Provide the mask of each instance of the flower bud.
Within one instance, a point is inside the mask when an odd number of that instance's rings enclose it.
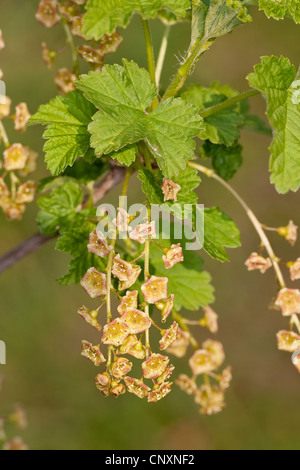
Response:
[[[129,334],[129,330],[126,324],[120,317],[107,324],[103,327],[102,343],[118,347],[124,343]]]
[[[282,315],[285,316],[289,316],[291,315],[300,313],[300,292],[298,289],[294,289],[282,288],[279,293],[276,299],[275,304],[277,306],[281,308]]]
[[[200,321],[200,325],[208,328],[209,331],[214,334],[217,333],[218,329],[218,316],[214,311],[213,309],[208,306],[204,307],[203,306],[204,314],[204,318]]]
[[[124,379],[128,392],[133,394],[142,399],[148,396],[149,391],[151,390],[148,386],[144,384],[142,380],[140,380],[133,378],[129,377],[125,377]]]
[[[121,317],[124,313],[125,313],[128,308],[137,308],[138,296],[138,292],[139,291],[136,290],[132,291],[127,291],[125,297],[124,295],[121,301],[121,302],[117,308],[117,310]],[[1,182],[0,184],[0,195],[1,193]]]
[[[300,335],[299,335],[292,331],[291,331],[282,330],[277,333],[277,337],[278,349],[281,350],[289,352],[294,352],[300,349]]]
[[[70,1],[64,1],[58,5],[59,14],[70,22],[81,14],[81,10],[79,6]]]
[[[95,254],[100,257],[103,258],[105,257],[109,254],[113,247],[110,245],[108,245],[107,241],[103,235],[101,231],[96,231],[91,232],[89,236],[89,242],[87,246],[89,252]]]
[[[89,342],[85,340],[82,340],[82,350],[81,355],[91,361],[94,365],[98,367],[99,366],[106,361],[105,357],[103,355],[100,350],[99,345],[94,346]]]
[[[76,75],[71,72],[67,69],[65,68],[61,68],[57,73],[55,77],[55,83],[60,91],[64,94],[66,94],[71,91],[75,90],[75,85]]]
[[[165,323],[167,318],[171,312],[173,308],[174,304],[174,294],[171,294],[165,299],[160,300],[159,302],[155,304],[158,309],[161,310],[161,322],[164,323]]]
[[[210,372],[214,370],[215,370],[216,366],[212,356],[206,349],[198,349],[189,360],[189,364],[193,374],[197,375],[201,375],[201,374]]]
[[[166,352],[174,355],[179,358],[184,357],[187,351],[188,347],[190,343],[190,335],[189,333],[182,330],[182,329],[178,328],[177,333],[177,335],[175,341],[167,348]]]
[[[149,280],[144,283],[141,288],[145,301],[151,304],[154,304],[164,299],[166,299],[167,295],[167,289],[168,279],[167,277],[163,277],[151,276]]]
[[[170,269],[171,268],[176,264],[181,262],[184,261],[183,253],[181,248],[180,243],[176,244],[172,244],[170,249],[168,249],[165,253],[162,258],[166,269]]]
[[[16,114],[15,112],[14,124],[15,130],[20,131],[24,131],[27,124],[31,116],[26,103],[22,102],[23,103],[18,104],[15,109]]]
[[[40,0],[40,2],[37,10],[35,15],[37,20],[43,25],[49,28],[54,26],[60,21],[60,17],[57,10],[58,5],[56,0]]]
[[[142,244],[144,244],[146,239],[152,238],[156,238],[156,234],[155,223],[154,221],[151,222],[137,225],[130,233],[129,236],[132,240],[136,241]]]
[[[98,66],[102,66],[104,62],[103,52],[99,49],[97,49],[89,45],[82,45],[77,48],[77,50],[79,54],[85,62],[86,62],[98,65]]]
[[[25,148],[21,145],[21,144],[18,143],[14,144],[6,150],[4,152],[4,166],[7,171],[20,170],[24,169],[25,166],[28,158],[28,155]]]
[[[187,374],[180,374],[176,380],[176,384],[180,387],[180,389],[189,395],[192,395],[196,393],[197,391],[197,386],[194,380],[186,375]]]
[[[181,186],[166,178],[164,178],[163,182],[162,189],[164,196],[164,201],[167,201],[172,200],[176,202],[177,200],[177,195],[181,188]]]
[[[122,384],[118,384],[113,387],[110,388],[110,394],[116,398],[120,395],[125,393],[126,391],[126,389],[124,385]]]
[[[148,315],[144,312],[140,310],[133,308],[128,308],[125,312],[121,318],[125,322],[128,327],[128,330],[130,334],[136,334],[141,333],[145,331],[151,327],[151,321]]]
[[[111,371],[113,375],[116,379],[120,379],[128,374],[132,368],[133,364],[126,358],[122,357],[118,357],[113,363],[111,367]]]
[[[255,252],[253,252],[246,261],[245,264],[249,272],[250,271],[255,270],[259,270],[261,273],[265,273],[272,265],[270,258],[263,258],[265,257],[259,255]]]
[[[215,387],[208,386],[203,384],[198,391],[195,399],[196,403],[201,406],[200,413],[210,415],[216,414],[222,411],[225,406],[224,397],[224,392]]]
[[[79,307],[78,313],[86,322],[92,326],[98,331],[102,330],[101,329],[101,325],[98,323],[97,318],[98,310],[95,310],[91,311],[84,306],[83,305],[80,309]]]
[[[294,262],[288,263],[288,265],[290,273],[290,277],[292,281],[300,279],[300,258],[299,258]]]
[[[132,269],[131,273],[126,280],[120,281],[118,285],[118,290],[121,291],[129,289],[130,287],[134,285],[138,278],[141,272],[141,267],[137,265],[133,264],[132,263],[131,268]]]
[[[158,385],[154,386],[153,390],[149,393],[147,401],[150,402],[154,403],[164,398],[171,392],[171,388],[173,384],[172,382],[165,382]]]
[[[47,67],[47,68],[51,69],[55,59],[57,56],[57,52],[49,49],[44,41],[41,45],[42,51],[42,58],[44,63]]]
[[[25,177],[26,177],[30,174],[36,170],[36,162],[38,157],[38,153],[37,153],[28,147],[24,147],[27,156],[27,160],[25,166],[22,170],[19,171],[20,176]]]
[[[294,223],[292,220],[290,220],[288,226],[280,227],[279,227],[278,231],[279,235],[280,235],[283,237],[293,246],[297,240],[297,232],[298,228]]]
[[[221,390],[225,391],[228,387],[229,388],[231,380],[232,380],[232,370],[231,366],[229,366],[224,369],[219,377],[219,381]]]
[[[107,372],[103,372],[105,373],[100,373],[96,375],[95,379],[95,383],[98,390],[102,392],[105,396],[108,396],[109,394],[109,390],[111,382],[111,378],[109,376]]]
[[[219,368],[224,361],[225,359],[225,355],[222,343],[219,343],[221,342],[209,339],[202,343],[202,348],[209,352],[215,365],[215,368]]]
[[[142,368],[144,377],[150,379],[155,379],[159,377],[166,369],[169,362],[169,357],[154,353],[147,359],[142,364]]]
[[[15,202],[19,204],[28,203],[29,203],[33,201],[35,196],[37,186],[35,182],[31,181],[28,181],[28,182],[21,184],[18,188],[15,199]]]
[[[178,329],[178,325],[176,321],[174,321],[169,329],[165,330],[164,334],[163,336],[159,342],[159,346],[161,350],[165,350],[166,349],[176,340],[177,336]]]
[[[91,267],[82,279],[80,283],[85,290],[91,298],[97,298],[103,296],[107,294],[107,287],[106,274],[99,272],[95,267]]]

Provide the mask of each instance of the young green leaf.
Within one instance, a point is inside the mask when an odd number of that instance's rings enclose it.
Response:
[[[240,129],[244,123],[244,117],[240,112],[239,105],[234,105],[230,107],[210,116],[204,118],[204,125],[200,132],[199,137],[204,140],[208,139],[215,144],[223,144],[230,147],[234,142],[238,140],[240,136]],[[218,83],[213,83],[210,88],[206,88],[199,85],[192,85],[182,92],[181,97],[186,101],[194,104],[199,112],[223,101],[232,96],[238,94],[228,87],[220,87]]]
[[[193,157],[195,145],[193,138],[198,134],[202,124],[202,120],[193,105],[188,104],[179,98],[167,100],[159,105],[153,112],[148,113],[147,108],[152,103],[157,91],[147,71],[138,67],[136,63],[123,60],[123,67],[118,65],[104,67],[102,72],[92,72],[82,77],[78,83],[78,88],[82,90],[87,99],[91,101],[100,109],[95,115],[92,122],[88,128],[91,134],[91,144],[99,156],[122,150],[135,143],[144,140],[155,157],[165,176],[172,178],[185,168],[187,160]]]
[[[238,0],[192,0],[192,39],[190,49],[192,50],[197,48],[200,56],[204,52],[211,43],[217,38],[231,32],[234,29],[244,23],[252,21],[252,19],[248,12],[245,2]]]
[[[215,145],[206,140],[201,149],[204,157],[212,158],[212,165],[215,170],[217,174],[225,180],[228,180],[232,178],[241,165],[243,160],[242,155],[242,147],[240,144],[236,143],[230,147],[226,147],[225,145]]]
[[[95,225],[85,221],[83,224],[75,225],[71,231],[65,231],[59,238],[55,248],[58,250],[72,255],[67,274],[58,279],[59,284],[67,285],[75,283],[79,283],[86,272],[90,267],[94,267],[100,271],[105,270],[106,264],[104,260],[88,251],[87,246],[89,238],[89,234],[95,229]]]
[[[87,129],[93,115],[96,111],[95,107],[78,91],[74,91],[64,97],[58,96],[52,100],[47,104],[40,106],[36,114],[31,117],[30,122],[46,124],[47,128],[43,135],[47,141],[43,148],[46,154],[45,159],[49,170],[54,176],[65,170],[67,166],[72,166],[79,155],[83,157],[88,151],[90,147],[90,135]]]
[[[82,201],[83,195],[82,190],[77,182],[67,181],[62,185],[54,189],[50,195],[42,196],[38,199],[38,204],[41,209],[38,214],[37,221],[42,234],[50,236],[56,234],[58,227],[61,231],[66,228],[70,229],[75,222],[81,217],[80,213],[76,212],[76,209]]]
[[[259,0],[259,9],[265,11],[267,17],[269,18],[282,19],[286,16],[291,17],[296,23],[300,23],[300,7],[299,0]]]
[[[199,185],[201,181],[197,171],[194,168],[188,167],[172,180],[181,187],[177,195],[177,201],[168,201],[164,202],[164,198],[162,188],[163,180],[163,176],[161,172],[154,174],[147,170],[140,170],[138,173],[138,177],[142,182],[142,190],[151,204],[155,204],[162,205],[163,209],[167,210],[174,214],[174,215],[181,216],[182,211],[177,209],[179,205],[182,209],[185,204],[193,205],[197,203],[197,195],[194,191]]]
[[[214,301],[214,289],[211,283],[211,275],[206,271],[202,270],[203,261],[196,252],[192,252],[193,261],[191,265],[189,261],[191,255],[187,256],[188,252],[184,252],[184,261],[167,270],[165,268],[162,259],[162,250],[155,245],[151,245],[151,267],[153,268],[155,275],[159,276],[168,277],[168,291],[171,293],[176,293],[174,301],[174,306],[177,311],[183,308],[190,310],[197,310],[201,306],[206,306]],[[160,244],[167,247],[166,240],[159,240]]]
[[[300,106],[297,93],[297,77],[295,68],[287,58],[271,56],[262,58],[262,62],[255,67],[255,72],[248,76],[250,86],[259,90],[266,96],[268,105],[267,110],[267,115],[273,128],[275,129],[275,133],[273,141],[270,147],[271,156],[270,160],[271,182],[274,183],[276,188],[279,193],[285,193],[290,190],[295,191],[300,187]]]
[[[161,9],[171,10],[177,17],[185,17],[186,11],[190,8],[190,4],[189,0],[121,0],[88,0],[86,7],[87,12],[84,17],[84,21],[83,32],[88,39],[100,39],[105,34],[112,34],[118,26],[125,27],[127,26],[133,13],[139,13],[144,19],[148,19],[156,17]]]
[[[204,243],[203,248],[211,257],[222,262],[229,261],[229,258],[225,248],[235,248],[240,246],[240,234],[238,229],[234,222],[223,212],[218,207],[214,207],[209,209],[204,209]],[[197,233],[198,238],[202,238],[203,234]]]

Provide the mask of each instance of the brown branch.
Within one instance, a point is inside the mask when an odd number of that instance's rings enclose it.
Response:
[[[35,234],[7,253],[0,258],[0,275],[6,270],[28,255],[32,253],[47,242],[56,238],[58,234],[48,237],[43,236],[39,233]],[[94,194],[93,196],[94,204],[96,204],[112,189],[121,182],[125,175],[126,170],[122,167],[114,167],[110,169],[105,178],[95,185]]]

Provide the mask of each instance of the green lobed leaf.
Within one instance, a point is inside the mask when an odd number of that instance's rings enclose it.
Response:
[[[229,261],[229,257],[224,247],[231,248],[235,248],[241,246],[240,239],[240,233],[237,227],[230,217],[229,217],[217,207],[213,207],[208,209],[204,209],[204,243],[203,248],[211,257],[222,262]],[[197,233],[198,239],[201,239],[203,235],[202,233]]]
[[[87,12],[84,17],[83,24],[83,32],[88,39],[99,39],[106,34],[112,34],[118,26],[127,27],[133,13],[139,13],[145,19],[155,18],[162,9],[166,9],[172,12],[178,17],[185,17],[187,11],[190,7],[190,0],[105,0],[88,0],[86,7]]]
[[[67,166],[72,166],[77,158],[77,157],[86,155],[90,148],[90,136],[87,127],[91,120],[92,115],[97,111],[93,105],[78,91],[70,92],[66,97],[58,96],[53,99],[47,104],[40,106],[36,114],[31,117],[30,122],[46,124],[47,128],[43,135],[47,141],[44,146],[44,150],[46,154],[45,160],[48,168],[54,176],[65,170]]]
[[[300,105],[296,95],[297,91],[297,77],[295,68],[288,59],[283,57],[268,56],[262,58],[261,64],[256,65],[252,74],[247,76],[250,86],[260,91],[266,96],[267,102],[267,115],[271,124],[274,129],[274,137],[270,149],[271,155],[269,168],[271,173],[271,181],[275,186],[279,193],[285,193],[290,190],[295,191],[299,188],[300,184]]]
[[[242,145],[235,143],[231,147],[227,147],[224,145],[215,145],[206,140],[201,149],[204,157],[212,158],[212,165],[218,175],[225,180],[228,180],[232,178],[241,165],[243,160],[242,155]]]
[[[175,294],[174,305],[175,309],[179,311],[182,307],[191,310],[197,310],[201,306],[206,306],[214,301],[214,289],[211,283],[211,275],[206,271],[202,270],[203,260],[197,253],[184,250],[184,244],[181,239],[181,244],[183,247],[184,257],[184,261],[174,266],[170,269],[165,269],[162,259],[162,252],[160,248],[152,244],[151,247],[151,266],[154,271],[155,275],[159,276],[168,277],[168,292]],[[162,246],[170,246],[170,243],[165,240],[158,240]],[[176,240],[172,240],[173,243],[179,242]]]
[[[259,9],[264,11],[268,18],[282,19],[287,16],[293,19],[296,23],[300,23],[300,5],[299,0],[259,0]]]
[[[79,225],[75,225],[72,229],[72,231],[65,231],[60,237],[56,245],[57,250],[70,254],[72,257],[67,274],[59,278],[58,281],[60,284],[67,285],[75,283],[79,283],[86,272],[90,267],[94,267],[100,271],[106,270],[106,264],[104,260],[88,251],[87,246],[89,238],[89,234],[95,229],[95,225],[85,221]]]
[[[213,42],[216,38],[229,33],[238,26],[242,25],[243,23],[252,21],[251,17],[248,13],[247,2],[236,0],[192,0],[192,35],[191,48],[201,41],[201,43],[206,44]],[[204,51],[201,48],[201,53]]]
[[[171,212],[179,218],[182,218],[183,214],[182,207],[186,204],[195,205],[197,202],[197,195],[194,191],[199,185],[201,181],[197,171],[193,168],[187,166],[186,169],[173,179],[175,183],[181,186],[181,188],[177,195],[177,201],[168,201],[164,202],[164,198],[162,190],[163,176],[161,172],[157,172],[155,175],[148,170],[140,170],[138,173],[138,177],[142,183],[142,190],[151,204],[156,204],[161,205],[163,209]]]
[[[76,209],[83,199],[83,193],[78,183],[72,181],[68,181],[54,189],[50,195],[41,196],[38,200],[38,205],[41,209],[37,216],[37,220],[41,233],[48,236],[54,235],[57,231],[58,227],[62,230],[66,228],[70,229],[72,226],[82,215],[76,211]]]
[[[204,140],[208,139],[215,144],[223,144],[230,147],[240,136],[240,129],[243,125],[245,121],[245,117],[241,114],[239,105],[235,105],[210,116],[204,118],[204,124],[203,129],[200,130],[199,137]],[[237,94],[231,88],[226,86],[222,87],[218,83],[214,82],[209,89],[198,85],[192,85],[182,92],[181,97],[186,101],[194,104],[199,112],[223,101]]]
[[[116,65],[112,66],[108,65],[103,68],[102,72],[92,72],[82,77],[78,82],[78,88],[83,91],[84,95],[100,109],[93,117],[93,121],[88,128],[91,134],[91,144],[99,156],[119,151],[139,141],[144,140],[155,157],[160,168],[166,176],[172,178],[185,168],[187,160],[193,157],[195,145],[193,138],[198,134],[203,122],[193,105],[186,103],[180,98],[167,100],[159,105],[152,113],[147,112],[147,108],[153,101],[157,92],[155,85],[151,81],[149,73],[135,64],[124,59],[123,66]]]

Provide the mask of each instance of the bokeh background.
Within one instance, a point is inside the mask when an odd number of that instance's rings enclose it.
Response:
[[[54,243],[50,243],[0,276],[0,337],[7,344],[7,366],[0,366],[0,373],[6,377],[0,400],[1,412],[8,412],[13,402],[21,402],[29,414],[29,427],[22,435],[32,449],[299,449],[300,378],[293,366],[289,354],[277,351],[275,333],[288,325],[278,312],[268,308],[276,293],[276,286],[273,273],[248,273],[243,264],[250,252],[258,249],[258,238],[242,210],[226,191],[213,181],[207,182],[204,176],[199,191],[200,201],[208,206],[218,205],[234,219],[241,230],[242,248],[230,251],[231,263],[221,264],[204,256],[207,269],[212,273],[217,296],[214,307],[220,316],[220,331],[217,337],[224,343],[228,363],[232,364],[234,376],[232,386],[227,394],[227,407],[221,414],[211,417],[201,416],[192,400],[176,388],[169,397],[155,405],[149,404],[130,395],[117,399],[104,399],[94,387],[94,366],[80,357],[80,339],[96,340],[95,334],[76,314],[77,308],[88,300],[80,287],[60,287],[54,280],[65,271],[68,261],[67,256],[54,251]],[[64,34],[60,25],[51,30],[44,28],[34,18],[38,0],[0,0],[0,27],[3,31],[6,47],[0,54],[0,66],[3,70],[8,92],[15,106],[20,101],[27,101],[31,112],[55,95],[54,72],[47,70],[42,62],[40,44],[45,40],[51,48],[59,48],[64,42]],[[236,30],[229,36],[219,39],[202,59],[190,81],[208,86],[212,79],[227,83],[241,91],[247,89],[246,76],[263,55],[286,55],[296,66],[299,61],[299,45],[300,29],[290,21],[267,20],[264,14],[254,10],[254,23]],[[235,188],[241,193],[264,223],[275,226],[287,224],[291,218],[300,226],[299,195],[292,193],[281,197],[270,184],[268,172],[269,138],[243,132],[244,164],[232,181]],[[21,223],[8,223],[1,214],[0,255],[36,231],[36,208],[33,203]],[[123,56],[146,66],[144,43],[140,19],[134,18],[124,36],[123,46],[108,60],[118,62]],[[189,40],[189,25],[184,23],[173,27],[163,78],[164,85],[176,69],[177,58],[184,52]],[[16,136],[11,126],[8,130],[10,139],[29,145],[40,153],[38,177],[47,175],[43,162],[41,127],[32,127],[24,135]],[[299,257],[299,241],[293,249],[275,234],[270,235],[277,254],[287,261]],[[151,25],[156,53],[159,47],[163,27],[159,22],[153,21]],[[261,97],[251,99],[252,109],[264,117],[265,103]],[[132,203],[141,196],[137,182],[133,177],[129,198]],[[67,50],[58,61],[58,66],[70,61]],[[119,191],[118,187],[106,200],[115,202]],[[180,361],[174,361],[180,371],[185,369]],[[198,318],[197,313],[190,313],[191,317]],[[203,340],[207,335],[201,332]]]

